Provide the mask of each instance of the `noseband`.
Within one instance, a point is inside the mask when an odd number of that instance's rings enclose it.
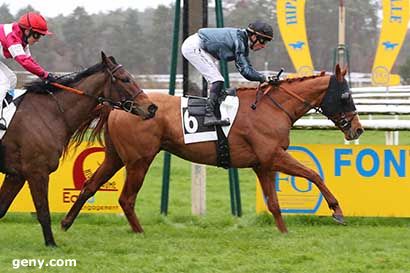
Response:
[[[351,118],[349,120],[348,117],[347,118],[346,113],[341,113],[337,115],[329,117],[328,118],[340,129],[344,132],[350,129],[352,121],[357,114],[357,112],[353,112],[353,114]]]

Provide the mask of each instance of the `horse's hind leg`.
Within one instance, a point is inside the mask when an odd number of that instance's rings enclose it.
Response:
[[[1,218],[5,215],[16,196],[19,193],[25,182],[25,180],[23,177],[16,175],[6,175],[2,185],[0,189],[0,218]]]
[[[327,187],[320,176],[316,172],[300,163],[289,154],[285,150],[277,154],[273,161],[274,169],[281,172],[294,176],[302,177],[307,179],[315,184],[318,188],[324,197],[328,204],[329,208],[334,210],[333,217],[339,224],[344,224],[344,220],[342,211],[339,205],[337,200]]]
[[[275,173],[271,170],[263,170],[258,168],[254,168],[255,173],[256,173],[265,197],[266,199],[267,207],[274,217],[276,224],[277,228],[283,233],[287,233],[287,229],[281,214],[280,207],[275,186]]]
[[[68,230],[73,223],[82,208],[87,200],[94,195],[101,186],[105,183],[120,169],[124,166],[121,160],[115,151],[112,152],[106,152],[105,158],[103,162],[88,181],[84,184],[83,188],[80,193],[78,198],[69,211],[65,217],[61,222],[61,226],[63,230]]]
[[[38,221],[39,221],[41,225],[46,246],[56,247],[56,244],[52,233],[51,226],[51,221],[49,208],[48,197],[48,190],[49,176],[44,171],[44,174],[40,174],[34,170],[28,179],[27,179],[33,200],[36,209]]]
[[[126,165],[127,177],[121,194],[119,200],[121,206],[133,231],[137,233],[142,233],[143,229],[141,226],[134,210],[136,198],[139,191],[143,184],[144,178],[147,171],[152,160],[146,161],[142,160]]]

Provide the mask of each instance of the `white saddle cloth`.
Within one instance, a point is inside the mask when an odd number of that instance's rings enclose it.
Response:
[[[216,130],[214,126],[208,127],[203,125],[204,120],[204,116],[193,116],[189,115],[188,108],[188,98],[184,97],[181,97],[181,108],[182,128],[184,136],[184,140],[185,144],[217,140],[217,135]],[[229,118],[230,122],[230,126],[223,126],[222,129],[226,137],[228,137],[230,129],[231,129],[237,114],[239,106],[239,100],[237,96],[227,96],[225,100],[221,104],[220,109],[221,115],[221,119]]]
[[[16,105],[14,103],[15,99],[16,99],[26,93],[27,90],[25,89],[15,89],[10,92],[9,90],[9,93],[13,98],[12,102],[10,103],[7,102],[5,98],[4,102],[6,105],[3,109],[3,118],[5,119],[6,123],[6,127],[10,127],[9,126],[15,113],[17,109]],[[0,138],[1,140],[6,132],[7,131],[2,130],[0,130]]]

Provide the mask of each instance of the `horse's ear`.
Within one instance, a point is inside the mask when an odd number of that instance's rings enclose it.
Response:
[[[105,53],[102,51],[101,50],[102,63],[108,66],[111,66],[115,64],[115,60],[113,60],[113,57],[109,56],[111,57],[107,57]]]
[[[335,71],[335,73],[337,81],[342,82],[344,77],[344,75],[343,75],[339,64],[336,64]]]
[[[103,63],[104,62],[106,62],[107,58],[105,53],[102,51],[101,50],[101,55]]]
[[[324,76],[326,72],[325,71],[321,71],[319,75],[320,76]]]

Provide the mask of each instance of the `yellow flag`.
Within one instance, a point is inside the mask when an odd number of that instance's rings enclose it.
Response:
[[[305,11],[305,0],[277,0],[277,15],[279,28],[281,35],[296,71],[297,75],[300,76],[312,75],[314,70],[311,58],[309,46],[307,39],[305,17],[304,13]]]
[[[399,75],[390,74],[393,65],[399,53],[406,35],[410,15],[409,12],[409,6],[410,0],[383,0],[382,4],[383,6],[383,18],[380,37],[372,71],[372,81],[373,85],[387,86],[400,84],[400,79]]]

